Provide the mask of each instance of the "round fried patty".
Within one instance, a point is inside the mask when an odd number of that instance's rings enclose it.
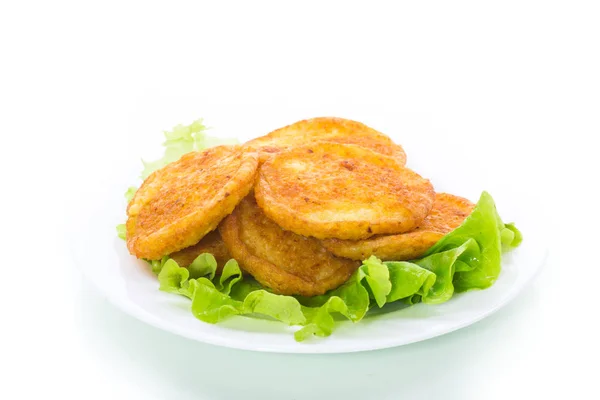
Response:
[[[248,194],[254,182],[258,164],[258,157],[256,153],[243,151],[240,146],[218,146],[199,152],[188,153],[178,160],[151,174],[137,191],[127,210],[127,243],[129,251],[139,258],[156,259],[198,243],[208,233],[215,229],[220,221],[233,210],[240,200]]]
[[[241,267],[263,285],[269,287],[277,294],[310,296],[322,294],[343,284],[359,266],[360,262],[337,257],[325,249],[317,239],[301,236],[289,231],[284,230],[268,218],[257,205],[253,196],[249,194],[219,226],[219,231],[231,255],[237,260]]]
[[[383,260],[393,260],[397,261],[415,259],[421,256],[446,234],[457,228],[471,213],[474,207],[473,203],[464,198],[444,193],[437,193],[432,209],[429,214],[418,228],[410,232],[393,235],[380,235],[363,240],[354,241],[334,239],[323,240],[322,242],[325,247],[336,255],[357,260],[363,260],[373,255]]]
[[[404,233],[418,227],[431,209],[435,194],[431,183],[413,171],[404,167],[393,159],[359,146],[320,142],[280,153],[269,159],[261,166],[255,189],[256,200],[267,216],[285,229],[304,236],[312,236],[320,239],[333,238],[352,240],[364,239],[377,234]]]

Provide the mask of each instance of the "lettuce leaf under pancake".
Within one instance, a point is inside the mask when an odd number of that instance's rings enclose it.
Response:
[[[215,276],[216,262],[211,254],[201,254],[192,264],[189,270],[178,266],[176,262],[168,257],[151,263],[153,269],[158,275],[160,290],[183,295],[191,299],[191,310],[195,317],[207,323],[217,323],[234,315],[260,314],[288,324],[301,326],[295,333],[296,341],[302,341],[314,335],[322,337],[329,336],[339,322],[338,314],[353,322],[359,322],[371,308],[380,307],[392,302],[438,304],[449,300],[455,292],[486,288],[493,284],[501,270],[502,253],[519,245],[523,239],[520,231],[512,224],[504,224],[498,215],[493,199],[487,192],[483,192],[471,215],[456,229],[445,236],[420,259],[411,261],[382,261],[373,256],[366,260],[344,285],[323,295],[311,297],[277,295],[264,288],[250,277],[244,277],[236,261],[231,259],[225,267],[222,276]]]

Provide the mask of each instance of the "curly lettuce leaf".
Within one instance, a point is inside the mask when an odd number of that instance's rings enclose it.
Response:
[[[175,261],[167,257],[151,263],[153,269],[158,275],[160,290],[186,296],[192,300],[191,310],[195,317],[205,322],[217,323],[234,315],[245,315],[258,314],[272,318],[288,325],[301,325],[294,335],[296,341],[303,341],[313,336],[326,337],[333,332],[340,316],[353,322],[359,322],[372,307],[382,307],[388,303],[399,301],[409,305],[418,303],[437,304],[447,301],[458,291],[485,288],[492,284],[499,275],[502,250],[514,248],[522,242],[522,235],[513,224],[503,224],[498,215],[493,200],[488,193],[484,192],[472,213],[459,228],[448,234],[429,250],[423,258],[411,261],[382,261],[373,256],[366,260],[344,285],[323,295],[311,297],[275,295],[250,278],[244,278],[237,262],[232,259],[225,265],[221,275],[216,277],[216,261],[211,254],[200,254],[187,269],[179,267]]]
[[[403,299],[414,299],[415,295],[420,298],[427,295],[432,288],[436,281],[436,275],[432,272],[416,264],[409,262],[402,262],[393,261],[389,262],[383,262],[389,271],[390,276],[390,280],[393,284],[391,290],[387,295],[386,302],[388,303]]]
[[[373,256],[363,262],[363,263],[347,283],[327,294],[310,299],[302,298],[304,303],[313,307],[308,306],[303,308],[307,321],[306,325],[295,333],[296,341],[302,341],[313,335],[321,337],[329,336],[332,332],[336,322],[335,315],[338,314],[353,322],[359,322],[367,313],[372,306],[382,307],[387,303],[403,299],[408,299],[416,295],[427,293],[435,281],[435,275],[429,271],[415,264],[408,262],[384,262]]]
[[[294,337],[296,341],[301,342],[314,335],[321,337],[325,337],[332,334],[336,321],[333,316],[337,313],[355,322],[361,320],[352,318],[349,312],[348,302],[337,296],[333,296],[328,299],[326,303],[320,307],[316,308],[303,307],[302,310],[306,319],[306,323],[304,327],[294,333]]]
[[[301,326],[294,334],[295,340],[302,341],[314,336],[323,337],[330,336],[341,317],[354,322],[360,321],[374,307],[382,308],[385,304],[399,301],[409,305],[418,303],[437,304],[447,301],[457,292],[473,289],[482,289],[492,285],[499,275],[502,252],[517,246],[522,242],[522,235],[513,224],[504,224],[498,216],[493,200],[487,192],[483,192],[471,215],[456,229],[445,236],[420,259],[411,261],[382,261],[373,256],[366,260],[344,285],[323,295],[311,297],[275,295],[251,278],[244,277],[235,259],[227,262],[221,274],[216,276],[217,263],[213,256],[207,253],[199,255],[187,269],[178,266],[176,262],[168,257],[150,263],[154,272],[158,275],[160,290],[185,296],[191,299],[191,311],[196,318],[209,323],[217,323],[235,315],[262,315],[289,325]]]
[[[227,262],[219,279],[215,282],[209,277],[214,276],[216,265],[213,269],[214,257],[207,252],[198,256],[193,263],[204,264],[206,275],[190,280],[190,272],[185,268],[179,267],[174,260],[168,259],[162,267],[158,275],[159,289],[166,292],[184,295],[192,300],[192,313],[199,319],[205,322],[216,323],[232,315],[259,314],[268,316],[290,325],[304,324],[305,320],[300,303],[294,297],[276,295],[263,289],[259,290],[249,291],[242,300],[237,300],[230,296],[231,288],[242,279],[242,272],[234,259]]]
[[[522,237],[519,231],[512,224],[509,229],[502,222],[497,212],[495,204],[490,194],[484,191],[470,216],[457,228],[445,236],[427,251],[425,259],[430,256],[440,252],[462,246],[469,240],[475,241],[480,251],[472,250],[462,257],[461,261],[468,266],[468,270],[458,270],[453,276],[453,284],[456,291],[460,292],[473,289],[484,289],[492,285],[499,275],[501,268],[501,262],[503,242],[503,232],[510,231],[512,235],[504,235],[504,248],[511,248],[518,245]]]
[[[189,284],[188,280],[190,274],[188,269],[179,267],[176,261],[172,259],[168,259],[162,267],[158,275],[159,286],[159,290],[170,293],[188,295]]]
[[[322,309],[312,318],[325,329],[320,330],[315,327],[307,328],[296,333],[297,338],[302,338],[303,332],[310,331],[317,335],[327,334],[331,321],[323,315],[329,309],[346,316],[345,309],[338,304],[327,303],[329,299],[338,296],[340,291],[346,291],[350,286],[357,294],[345,301],[346,305],[354,306],[361,304],[361,315],[367,312],[368,296],[380,307],[387,303],[401,300],[409,304],[421,302],[428,304],[438,304],[449,300],[456,291],[486,288],[498,278],[501,266],[501,236],[503,231],[507,229],[514,233],[504,245],[510,248],[517,247],[522,239],[521,233],[512,224],[504,225],[498,216],[492,197],[484,191],[473,212],[461,226],[441,239],[423,258],[409,262],[382,262],[374,257],[365,260],[359,269],[346,285],[325,295],[304,302],[308,305],[322,304]],[[347,317],[355,322],[361,318]],[[362,286],[365,290],[357,289],[358,285]]]
[[[192,298],[192,313],[199,319],[205,322],[216,323],[232,315],[240,315],[259,314],[271,317],[288,325],[297,325],[305,323],[305,317],[301,310],[301,306],[297,300],[290,296],[286,296],[276,295],[265,290],[257,290],[250,293],[245,297],[243,301],[235,300],[220,291],[207,278],[201,278]]]
[[[515,248],[519,246],[523,239],[522,233],[517,229],[514,223],[507,223],[502,231],[502,244],[503,250],[507,251]]]
[[[222,272],[219,278],[218,285],[219,290],[225,294],[230,295],[233,287],[243,278],[242,273],[237,262],[232,259],[225,264]]]
[[[479,248],[475,240],[471,238],[464,242],[461,246],[432,254],[419,260],[415,260],[414,263],[433,273],[435,277],[435,281],[426,293],[419,293],[422,302],[430,304],[437,304],[442,303],[450,299],[454,293],[455,289],[453,279],[457,270],[464,271],[468,271],[474,269],[475,267],[464,261],[476,256],[479,252]]]
[[[207,277],[211,280],[215,277],[217,268],[217,262],[215,258],[212,254],[207,253],[203,253],[196,257],[193,261],[187,268],[190,272],[190,276],[193,278]]]

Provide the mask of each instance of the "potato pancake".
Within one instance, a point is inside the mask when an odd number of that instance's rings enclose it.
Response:
[[[405,166],[406,160],[406,155],[402,147],[396,144],[387,136],[359,122],[340,118],[328,117],[320,117],[301,121],[276,130],[266,135],[247,142],[244,146],[248,148],[259,152],[260,162],[264,162],[272,155],[291,148],[322,141],[345,144],[353,144],[368,148],[378,153],[395,158],[398,163]]]
[[[431,183],[413,171],[404,167],[393,159],[360,146],[321,142],[280,153],[266,161],[260,168],[255,190],[256,200],[267,216],[285,229],[304,236],[312,236],[320,239],[333,238],[352,240],[366,239],[376,234],[403,233],[414,229],[420,225],[431,209],[435,194]]]
[[[154,260],[198,243],[206,234],[214,230],[222,219],[231,213],[240,200],[248,194],[254,182],[258,165],[258,157],[256,153],[243,151],[240,146],[218,146],[199,152],[188,153],[176,161],[153,173],[144,181],[127,208],[128,219],[126,224],[127,232],[127,245],[130,253],[139,258]]]
[[[312,296],[322,294],[343,284],[359,266],[360,262],[337,257],[325,249],[317,239],[301,236],[284,230],[268,218],[257,205],[253,196],[249,194],[219,226],[219,231],[229,251],[243,269],[249,273],[259,282],[279,294]]]
[[[220,275],[226,262],[233,258],[229,253],[218,231],[214,231],[209,233],[196,244],[169,255],[172,259],[176,261],[180,267],[188,267],[200,254],[209,253],[213,255],[217,263],[217,268],[216,273]]]
[[[365,240],[352,241],[333,239],[323,240],[322,244],[329,250],[339,256],[359,260],[363,260],[373,255],[383,260],[393,260],[398,261],[415,259],[422,256],[432,246],[446,234],[457,228],[470,214],[474,207],[473,203],[464,198],[444,193],[437,193],[430,213],[419,227],[413,231],[401,234],[376,236]]]

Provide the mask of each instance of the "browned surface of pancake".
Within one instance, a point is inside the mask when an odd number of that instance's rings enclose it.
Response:
[[[177,262],[179,266],[187,268],[200,254],[209,253],[215,257],[217,264],[217,268],[216,273],[220,275],[226,262],[233,258],[230,254],[218,231],[214,231],[209,233],[196,244],[174,253],[170,254],[170,257]]]
[[[231,215],[224,219],[219,228],[222,238],[230,252],[244,270],[253,275],[255,279],[278,294],[311,296],[321,294],[344,283],[359,266],[360,262],[337,257],[325,249],[317,239],[305,237],[284,230],[268,218],[257,205],[252,195],[248,195],[238,206]]]
[[[359,146],[320,142],[313,145],[299,147],[280,153],[266,161],[260,168],[255,190],[256,200],[267,216],[285,229],[304,236],[312,236],[320,239],[333,238],[352,240],[364,239],[379,234],[407,232],[419,226],[432,207],[435,193],[430,182],[388,157]]]
[[[414,259],[422,256],[431,247],[446,234],[457,228],[470,214],[474,207],[473,203],[464,198],[444,193],[437,193],[432,209],[421,225],[413,231],[401,234],[376,236],[369,239],[354,241],[331,239],[321,241],[325,247],[336,255],[357,260],[363,260],[373,255],[383,260],[393,260],[397,261]]]
[[[151,174],[138,190],[127,208],[127,243],[129,251],[139,258],[156,259],[198,243],[207,233],[212,231],[225,216],[231,213],[240,200],[248,194],[254,182],[258,164],[258,157],[256,153],[242,151],[241,146],[218,146],[199,152],[188,153],[178,160]]]
[[[320,117],[300,121],[276,130],[264,136],[252,140],[246,143],[245,147],[259,152],[261,162],[265,161],[274,154],[296,147],[323,141],[337,143],[358,145],[372,150],[381,154],[393,157],[403,166],[406,162],[406,155],[402,147],[396,144],[387,136],[359,122],[341,118],[329,117]]]

